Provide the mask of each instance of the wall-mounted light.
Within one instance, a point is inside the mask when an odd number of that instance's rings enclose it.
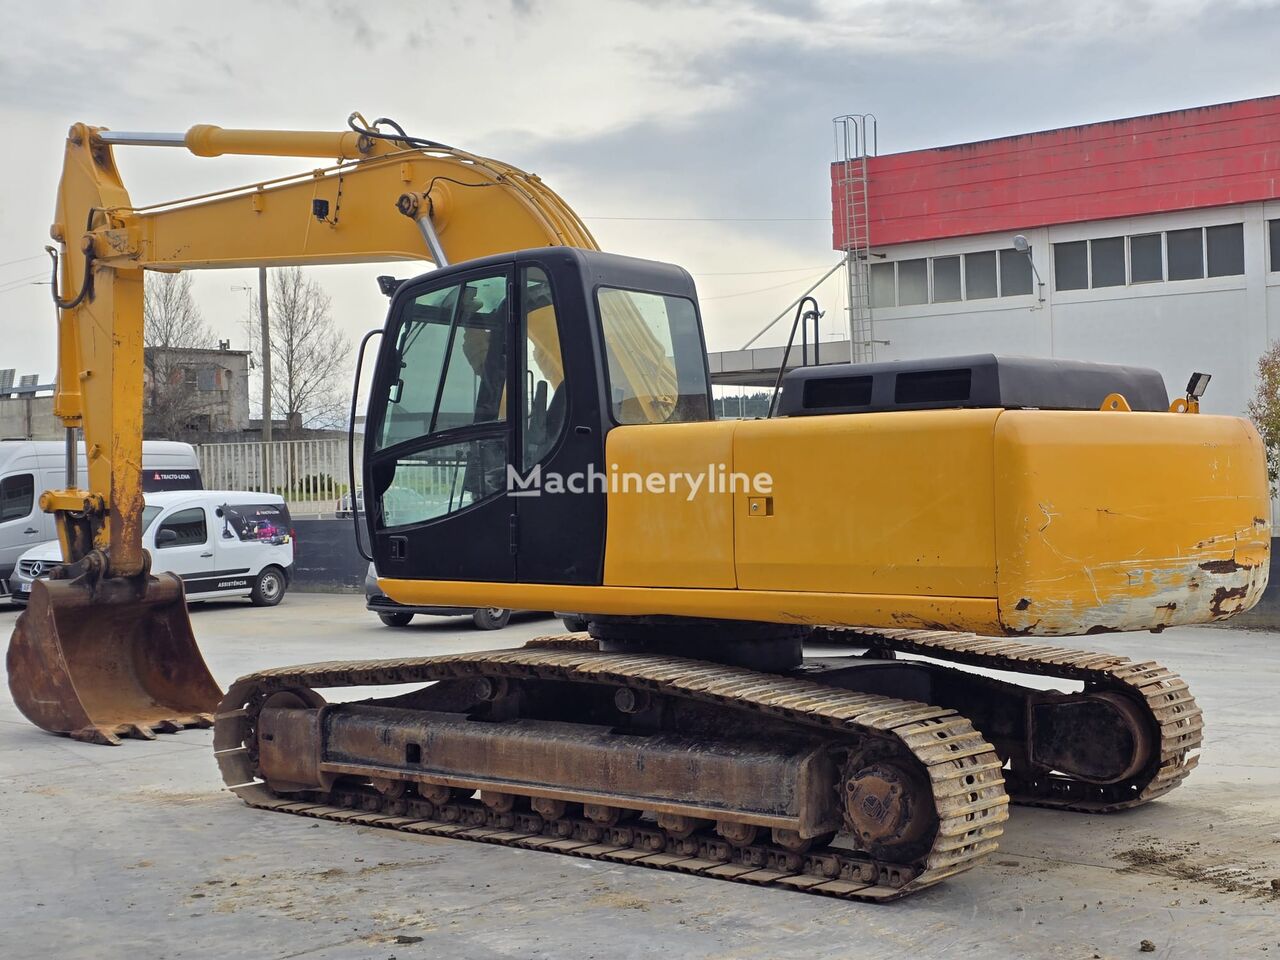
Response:
[[[1043,290],[1045,285],[1039,274],[1032,257],[1031,245],[1025,235],[1018,234],[1012,238],[1013,249],[1017,252],[1026,256],[1036,278],[1039,290],[1038,295],[1038,300],[1042,305],[1045,301]]]

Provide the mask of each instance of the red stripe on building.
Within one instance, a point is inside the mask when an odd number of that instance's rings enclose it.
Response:
[[[1280,95],[1262,98],[952,146],[874,157],[868,161],[870,239],[873,246],[920,241],[1256,201],[1280,197]],[[850,201],[840,183],[840,166],[832,164],[833,238],[835,249],[844,249],[844,205]]]

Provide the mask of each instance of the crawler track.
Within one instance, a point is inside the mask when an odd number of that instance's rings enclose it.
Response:
[[[1203,728],[1202,714],[1184,680],[1154,661],[1134,662],[1123,656],[953,632],[913,630],[873,630],[825,627],[817,640],[854,645],[876,651],[892,651],[996,670],[1082,681],[1088,689],[1124,691],[1145,708],[1151,728],[1159,737],[1152,763],[1128,781],[1104,786],[1090,784],[1057,774],[1041,774],[1014,769],[1005,771],[1006,784],[1012,803],[1084,812],[1105,813],[1132,808],[1154,800],[1178,786],[1196,766]]]
[[[520,650],[396,660],[338,662],[272,670],[244,677],[232,685],[216,716],[214,745],[227,786],[251,806],[307,816],[560,853],[866,901],[892,901],[966,870],[994,850],[1008,811],[999,757],[966,719],[951,710],[709,663],[669,657],[599,653],[586,638],[547,638]],[[257,774],[255,728],[257,712],[272,693],[288,690],[410,683],[480,677],[624,685],[662,696],[683,698],[735,711],[748,711],[833,736],[885,743],[913,758],[926,772],[938,824],[928,851],[905,862],[888,862],[848,847],[830,846],[799,853],[767,842],[735,847],[707,829],[678,837],[645,818],[607,826],[571,815],[552,821],[526,811],[499,812],[470,797],[457,795],[436,804],[420,797],[389,797],[364,784],[341,782],[332,790],[276,795]]]

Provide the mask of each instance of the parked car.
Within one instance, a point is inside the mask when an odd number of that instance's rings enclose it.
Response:
[[[581,614],[557,611],[554,615],[561,620],[566,629],[571,632],[584,632],[588,630],[589,623],[587,617]]]
[[[339,498],[336,505],[335,514],[338,519],[351,519],[353,515],[353,502],[352,495],[349,490]],[[363,492],[361,488],[357,488],[355,492],[355,510],[362,513],[364,511]]]
[[[246,597],[256,606],[278,605],[290,584],[294,560],[294,540],[288,508],[282,497],[272,494],[225,491],[171,491],[144,494],[143,545],[152,556],[152,572],[173,572],[182,578],[188,600]],[[54,539],[23,552],[9,581],[13,603],[26,604],[34,580],[47,576],[62,560],[59,542]]]
[[[6,586],[20,555],[57,537],[53,516],[40,510],[39,498],[42,491],[63,488],[67,485],[65,447],[63,441],[0,440],[0,599],[5,596]],[[147,440],[142,443],[142,481],[144,493],[172,490],[199,490],[202,485],[199,460],[194,448],[186,443]],[[78,486],[88,487],[87,462],[82,441],[78,451]],[[54,559],[59,559],[55,549]]]
[[[403,627],[408,625],[416,614],[444,616],[470,616],[477,628],[484,630],[500,629],[508,624],[512,611],[504,608],[482,608],[439,606],[413,606],[400,604],[390,598],[379,588],[375,568],[372,562],[368,568],[365,581],[366,608],[374,612],[385,625],[393,627]]]

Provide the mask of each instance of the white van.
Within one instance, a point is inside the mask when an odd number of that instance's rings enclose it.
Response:
[[[4,596],[7,582],[20,555],[33,546],[57,539],[53,516],[40,510],[39,499],[42,491],[66,488],[65,447],[64,442],[0,439],[0,597]],[[143,441],[143,492],[169,490],[198,490],[202,486],[198,456],[191,444],[169,441]],[[78,451],[79,487],[87,487],[88,481],[84,443],[80,442]]]
[[[273,494],[226,491],[172,491],[144,494],[143,545],[151,554],[153,572],[173,572],[182,578],[189,601],[247,596],[257,606],[272,606],[280,602],[291,579],[294,560],[294,543],[289,512],[283,498]],[[18,558],[16,570],[9,579],[13,603],[25,604],[33,581],[63,561],[57,540],[31,548]]]

